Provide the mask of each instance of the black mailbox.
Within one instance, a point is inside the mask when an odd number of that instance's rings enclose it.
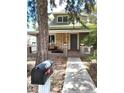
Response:
[[[47,60],[43,62],[34,67],[31,72],[31,84],[33,84],[44,85],[47,80],[51,75],[53,72],[52,68],[53,64],[54,63],[50,60]]]

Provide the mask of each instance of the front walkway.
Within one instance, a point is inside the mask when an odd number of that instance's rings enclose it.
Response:
[[[62,93],[96,93],[95,90],[96,88],[92,80],[85,67],[83,63],[80,59],[81,58],[75,58],[69,57],[67,63],[66,75],[65,78],[63,88]]]

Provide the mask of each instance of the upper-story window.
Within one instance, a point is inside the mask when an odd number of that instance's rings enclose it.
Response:
[[[67,23],[68,19],[68,16],[58,16],[57,18],[57,22],[60,23]]]
[[[63,16],[63,22],[67,22],[68,18],[67,20],[67,16]]]
[[[62,17],[58,17],[58,22],[62,22]]]

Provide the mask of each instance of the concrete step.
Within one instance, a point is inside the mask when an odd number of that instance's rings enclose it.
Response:
[[[73,58],[69,57],[68,60],[67,65],[65,78],[63,87],[62,92],[63,93],[96,93],[95,89],[96,89],[95,85],[93,81],[87,71],[86,68],[83,63],[80,59],[81,58]]]

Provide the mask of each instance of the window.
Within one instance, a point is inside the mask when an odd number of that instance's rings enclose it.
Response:
[[[62,17],[58,17],[58,22],[62,22]]]
[[[49,35],[49,43],[55,43],[55,35]]]
[[[63,22],[67,22],[67,16],[64,16],[63,18]]]
[[[57,18],[57,22],[60,23],[67,23],[68,19],[68,17],[66,16],[58,16]]]

